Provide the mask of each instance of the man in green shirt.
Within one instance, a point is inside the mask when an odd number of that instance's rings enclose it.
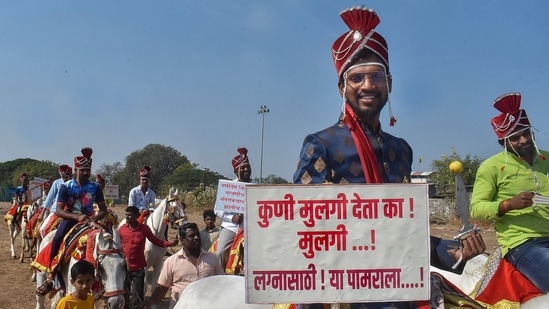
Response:
[[[490,121],[498,139],[499,144],[503,147],[503,151],[485,160],[478,169],[471,199],[470,213],[473,218],[494,220],[496,235],[502,251],[502,256],[516,268],[544,293],[549,292],[549,206],[536,203],[535,194],[549,196],[549,159],[549,152],[538,150],[526,110],[520,109],[521,93],[509,93],[496,98],[494,105],[501,113]]]

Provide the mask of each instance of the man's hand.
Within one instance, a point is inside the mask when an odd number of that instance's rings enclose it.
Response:
[[[171,242],[171,246],[177,246],[179,242],[179,239],[176,239]]]
[[[237,214],[233,215],[233,216],[231,220],[233,224],[241,224],[243,221],[243,214]]]
[[[534,192],[521,192],[514,197],[508,200],[509,204],[509,210],[517,209],[521,209],[529,207],[533,205]]]
[[[456,261],[460,258],[461,254],[463,254],[462,258],[463,261],[467,261],[478,255],[484,253],[486,246],[480,233],[475,230],[470,233],[469,236],[464,237],[461,242],[462,250],[455,250],[454,257]]]

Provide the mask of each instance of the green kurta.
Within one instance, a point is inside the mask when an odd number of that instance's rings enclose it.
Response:
[[[484,161],[479,168],[477,172],[472,195],[470,211],[471,217],[478,219],[490,219],[495,220],[494,225],[498,241],[504,255],[511,249],[523,243],[530,238],[549,237],[549,205],[537,205],[519,210],[513,210],[500,217],[498,215],[498,208],[501,201],[512,198],[521,192],[533,191],[545,196],[549,196],[549,152],[541,151],[547,159],[543,160],[536,156],[532,170],[526,161],[522,160],[516,155],[504,150]]]

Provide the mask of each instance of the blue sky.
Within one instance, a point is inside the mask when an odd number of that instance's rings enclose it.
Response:
[[[382,125],[387,132],[407,139],[414,150],[414,171],[429,171],[431,161],[449,153],[453,146],[461,156],[468,154],[485,158],[501,150],[488,120],[498,113],[492,105],[494,99],[505,92],[520,91],[523,96],[522,104],[535,127],[538,146],[543,149],[549,148],[549,122],[545,121],[549,81],[549,2],[545,0],[515,1],[342,1],[298,0],[216,1],[13,1],[0,3],[0,101],[1,163],[23,157],[70,164],[83,145],[94,148],[94,170],[104,163],[124,162],[126,155],[151,143],[172,146],[201,167],[232,177],[231,160],[239,146],[248,147],[254,178],[260,174],[261,125],[260,106],[265,104],[270,110],[265,119],[262,175],[275,174],[291,181],[304,136],[322,129],[336,122],[341,106],[336,75],[331,56],[331,43],[348,29],[338,15],[346,7],[364,4],[378,12],[381,22],[377,29],[388,41],[393,84],[391,104],[398,123],[389,128],[387,110],[381,116]]]

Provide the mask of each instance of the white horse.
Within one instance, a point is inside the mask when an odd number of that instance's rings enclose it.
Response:
[[[40,202],[38,201],[33,203],[28,207],[21,223],[22,238],[22,250],[20,256],[20,263],[24,263],[25,253],[27,252],[29,253],[29,257],[31,260],[35,257],[34,252],[38,250],[39,245],[39,241],[34,235],[34,231],[31,231],[30,236],[27,231],[28,225],[32,217],[36,214],[39,209]],[[31,228],[34,229],[34,227]]]
[[[185,213],[185,208],[179,200],[179,191],[171,188],[167,197],[161,201],[159,205],[148,217],[146,223],[157,238],[163,239],[168,225],[170,225],[175,228],[187,222],[187,216]],[[163,261],[167,248],[157,247],[147,240],[145,247],[145,256],[147,264],[147,267],[152,267],[152,272],[147,271],[145,277],[145,292],[150,284],[152,291],[156,288],[161,269],[162,269]],[[125,219],[118,225],[120,226],[125,224]]]
[[[96,301],[95,307],[100,309],[98,300],[100,299],[104,301],[106,307],[112,309],[123,309],[125,302],[124,296],[125,290],[125,281],[127,269],[125,257],[123,253],[120,237],[116,228],[113,228],[113,234],[105,233],[101,231],[95,235],[93,255],[95,263],[97,279],[101,284],[101,289],[93,291],[94,297]],[[63,281],[66,287],[66,294],[72,293],[75,289],[70,283],[70,268],[78,260],[71,258],[69,263],[61,266],[59,270]],[[45,301],[44,296],[36,295],[36,309],[45,309]],[[55,230],[46,235],[42,242],[40,249],[42,249],[54,238]],[[62,290],[54,294],[51,303],[51,308],[54,309],[57,303],[63,295]],[[37,287],[41,286],[46,279],[46,274],[40,271],[37,276]]]
[[[207,308],[212,309],[272,309],[272,304],[245,304],[245,279],[243,276],[225,275],[220,275],[218,276],[212,276],[200,279],[190,284],[182,292],[174,308],[175,309]]]
[[[26,221],[29,217],[29,212],[31,216],[37,208],[36,202],[31,205],[27,205],[22,209],[23,213],[17,214],[13,216],[9,213],[4,216],[4,221],[8,228],[10,237],[10,252],[13,259],[17,258],[15,247],[15,242],[20,233],[25,230],[26,226]],[[24,252],[28,252],[30,249],[30,242],[27,237],[25,233],[22,233],[22,251],[20,255],[20,261],[23,262]]]
[[[202,308],[217,309],[235,309],[239,308],[254,309],[271,308],[272,305],[258,304],[245,304],[245,282],[244,277],[240,276],[224,275],[226,276],[214,276],[201,279],[190,284],[182,293],[174,309]],[[467,262],[464,272],[461,275],[441,270],[434,267],[430,269],[442,275],[465,293],[471,293],[477,283],[482,278],[484,265],[488,259],[486,255],[480,255]],[[519,307],[522,309],[549,309],[549,294],[531,299]],[[331,308],[339,308],[339,304],[334,304]]]

